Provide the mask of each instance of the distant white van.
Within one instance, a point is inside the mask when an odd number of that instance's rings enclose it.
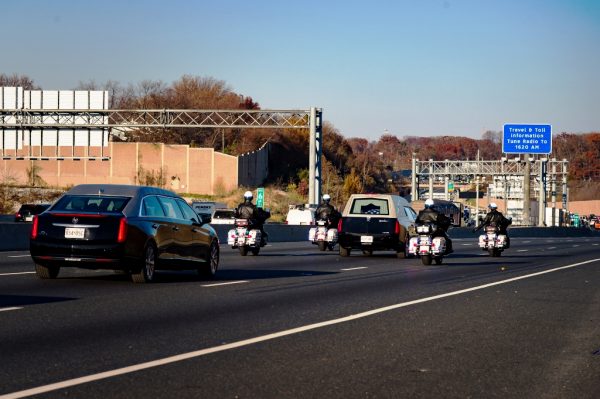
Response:
[[[286,224],[291,225],[315,225],[315,208],[310,207],[302,205],[289,205],[289,209],[286,218]]]
[[[202,214],[209,215],[212,217],[214,213],[217,208],[226,208],[226,204],[210,201],[192,201],[192,207],[197,214]]]

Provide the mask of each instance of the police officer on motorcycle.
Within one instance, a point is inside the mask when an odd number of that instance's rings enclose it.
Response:
[[[322,203],[318,207],[315,212],[317,220],[324,220],[328,222],[328,227],[333,226],[337,226],[337,224],[341,215],[330,203],[331,198],[329,194],[324,194],[322,197]]]
[[[447,230],[451,224],[451,220],[445,215],[434,209],[434,201],[431,199],[425,200],[424,209],[419,212],[415,222],[418,224],[424,224],[429,223],[437,225],[437,230],[433,233],[433,237],[441,236],[445,238],[446,242],[446,254],[449,254],[453,252],[452,245],[452,241],[447,234]]]
[[[487,206],[490,210],[486,215],[484,219],[481,224],[477,228],[473,229],[473,233],[483,228],[492,224],[498,225],[499,233],[500,234],[506,235],[506,243],[505,248],[509,249],[510,245],[510,239],[508,235],[507,228],[512,222],[512,220],[505,217],[502,213],[497,210],[497,204],[492,202]]]
[[[270,213],[268,211],[264,211],[260,208],[258,208],[252,203],[253,195],[251,191],[246,191],[244,194],[244,202],[239,204],[235,212],[235,217],[242,219],[248,219],[251,229],[260,229],[263,241],[267,235],[263,228],[266,219],[270,217]]]

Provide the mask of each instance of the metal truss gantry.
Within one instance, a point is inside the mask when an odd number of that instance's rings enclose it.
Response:
[[[506,180],[510,177],[519,177],[523,179],[524,201],[529,201],[530,181],[537,182],[540,202],[538,217],[538,226],[545,226],[545,210],[549,184],[551,189],[552,217],[552,223],[554,223],[555,208],[557,189],[557,183],[562,183],[562,197],[563,209],[567,212],[567,187],[568,163],[567,159],[559,160],[554,158],[538,157],[537,159],[529,156],[509,158],[504,156],[499,160],[435,161],[431,159],[426,161],[417,159],[413,155],[412,164],[411,196],[412,200],[418,199],[418,181],[425,178],[429,184],[429,198],[433,198],[433,185],[436,180],[443,179],[445,190],[445,198],[448,199],[448,184],[450,180],[461,177],[474,180],[476,184],[477,200],[476,206],[478,209],[479,185],[485,177],[491,177],[491,180]],[[524,218],[529,220],[528,207],[524,207]]]
[[[147,128],[254,128],[310,129],[309,166],[309,204],[319,204],[321,193],[322,109],[313,107],[308,110],[189,110],[167,109],[109,110],[92,110],[0,109],[0,130],[15,129],[24,132],[29,132],[30,138],[33,130],[53,129],[107,129],[120,128],[134,129]],[[55,156],[43,157],[32,155],[30,146],[27,154],[18,154],[18,145],[11,155],[2,145],[2,159],[62,159],[57,145]],[[110,159],[105,157],[101,147],[101,159]],[[89,145],[86,154],[90,154]],[[83,159],[87,157],[77,157]]]

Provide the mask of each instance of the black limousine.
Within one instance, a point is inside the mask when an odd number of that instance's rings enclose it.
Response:
[[[61,267],[76,267],[90,269],[106,269],[121,270],[131,274],[133,281],[139,283],[151,282],[155,277],[155,269],[196,269],[201,276],[211,278],[215,276],[219,263],[219,243],[215,231],[209,224],[211,216],[199,217],[183,199],[173,192],[155,187],[105,184],[86,184],[73,187],[61,197],[44,212],[34,217],[30,239],[30,251],[35,264],[35,270],[38,277],[46,279],[57,277]]]

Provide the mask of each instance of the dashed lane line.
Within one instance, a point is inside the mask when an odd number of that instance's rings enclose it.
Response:
[[[528,252],[528,250],[526,249],[520,249],[522,250],[517,250],[517,252]]]
[[[29,272],[20,272],[4,273],[0,273],[0,276],[20,275],[29,274],[35,274],[35,271],[31,271]]]
[[[7,311],[18,310],[23,308],[21,307],[8,307],[6,308],[0,308],[0,312]]]
[[[19,258],[28,257],[32,256],[28,254],[26,255],[12,255],[6,256],[9,258]]]
[[[180,354],[107,371],[62,381],[15,392],[0,395],[0,399],[16,399],[36,395],[87,383],[101,380],[187,360],[268,341],[317,329],[361,319],[386,312],[427,302],[437,300],[514,282],[580,266],[600,261],[600,257],[581,262],[524,275],[464,289],[391,305],[335,319],[323,321],[248,339]]]
[[[363,269],[367,269],[369,267],[356,267],[354,268],[349,268],[341,269],[339,270],[346,271],[350,271]]]
[[[230,281],[232,282],[215,283],[211,284],[206,284],[200,286],[204,287],[214,287],[230,285],[247,283],[250,281]]]

